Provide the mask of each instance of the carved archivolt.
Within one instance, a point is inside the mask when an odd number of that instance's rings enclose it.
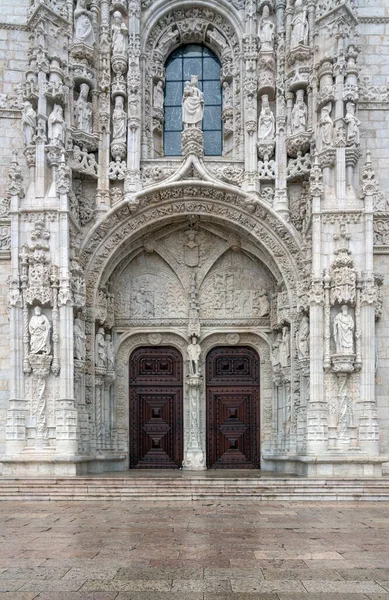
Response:
[[[158,19],[152,23],[148,30],[144,32],[141,37],[144,41],[143,51],[146,58],[144,96],[144,128],[143,135],[147,142],[147,155],[142,159],[153,158],[156,151],[153,132],[161,128],[161,118],[153,105],[153,91],[159,81],[164,82],[165,64],[167,58],[173,50],[183,44],[194,43],[207,45],[219,56],[222,65],[221,82],[228,81],[233,91],[233,104],[235,108],[233,118],[233,157],[238,158],[242,152],[243,133],[241,113],[242,99],[241,95],[240,54],[241,50],[239,40],[242,35],[221,12],[200,7],[172,11],[162,16],[157,14]]]
[[[253,244],[262,247],[277,265],[290,296],[290,305],[293,306],[293,295],[301,258],[298,241],[293,235],[291,228],[280,220],[274,212],[260,203],[250,204],[244,197],[213,188],[190,186],[180,186],[143,196],[137,210],[136,214],[132,214],[128,205],[122,205],[112,210],[104,220],[94,228],[85,243],[81,254],[87,276],[88,303],[92,307],[103,272],[112,264],[114,257],[129,240],[143,235],[158,224],[163,225],[195,214],[202,221],[218,222],[240,230],[242,238],[251,239]]]

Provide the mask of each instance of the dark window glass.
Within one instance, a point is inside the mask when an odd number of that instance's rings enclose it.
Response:
[[[164,142],[164,156],[177,156],[181,155],[182,107],[182,99],[185,82],[195,75],[199,76],[199,88],[204,92],[205,104],[203,124],[204,140],[204,151],[206,156],[222,156],[222,98],[220,80],[221,65],[216,55],[208,48],[195,44],[189,44],[180,47],[171,54],[166,63]]]

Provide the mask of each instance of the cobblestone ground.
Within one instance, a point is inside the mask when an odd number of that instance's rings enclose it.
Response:
[[[389,504],[385,503],[308,503],[263,503],[256,501],[231,501],[167,503],[137,502],[86,503],[12,502],[0,502],[0,600],[233,600],[369,600],[389,599]]]

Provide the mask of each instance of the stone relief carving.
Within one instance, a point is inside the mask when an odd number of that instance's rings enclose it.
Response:
[[[309,317],[303,314],[299,327],[297,331],[296,339],[296,343],[298,354],[298,359],[305,359],[309,357],[309,342],[310,332]]]
[[[86,342],[85,327],[85,323],[81,317],[82,316],[77,316],[74,321],[74,356],[77,360],[84,361],[86,356]]]
[[[96,334],[95,339],[95,365],[100,369],[107,369],[107,351],[105,337],[105,333],[104,328],[99,328]]]

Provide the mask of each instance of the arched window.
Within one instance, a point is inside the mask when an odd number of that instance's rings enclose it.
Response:
[[[199,88],[203,91],[205,100],[204,117],[202,127],[204,134],[204,152],[206,156],[222,156],[222,99],[220,79],[221,64],[214,52],[205,46],[194,44],[189,44],[180,47],[171,54],[167,61],[165,74],[166,78],[165,90],[164,151],[165,156],[181,156],[182,109],[182,99],[185,82],[191,79],[191,75],[197,75],[199,79]]]

